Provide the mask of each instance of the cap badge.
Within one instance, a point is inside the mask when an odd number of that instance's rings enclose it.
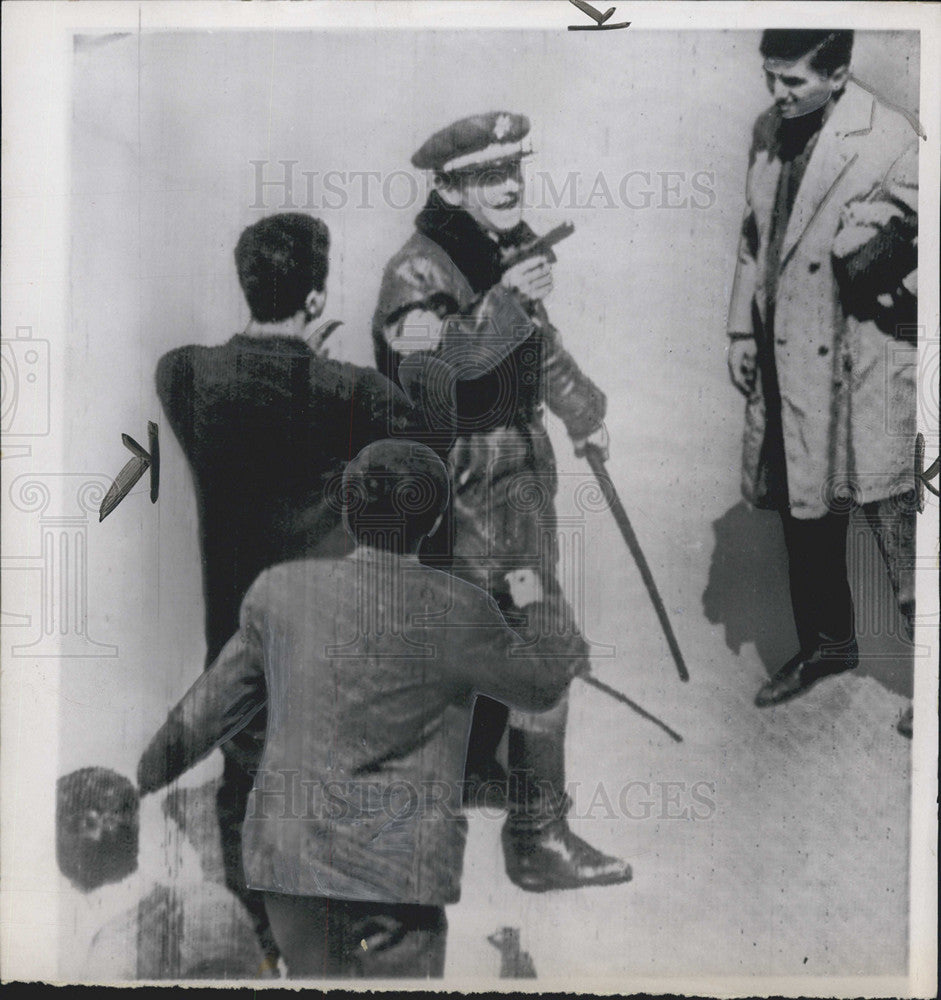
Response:
[[[511,117],[507,114],[502,114],[497,116],[494,126],[493,135],[498,140],[502,140],[506,134],[511,130]]]

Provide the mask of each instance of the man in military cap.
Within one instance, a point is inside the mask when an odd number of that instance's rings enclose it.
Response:
[[[507,571],[535,569],[546,593],[557,593],[554,496],[557,488],[554,454],[541,416],[544,403],[562,419],[579,455],[590,441],[606,453],[605,398],[564,350],[542,302],[552,289],[552,252],[520,257],[519,250],[536,238],[522,218],[524,185],[521,165],[530,124],[524,115],[495,111],[462,119],[431,136],[412,158],[413,166],[433,172],[434,188],[416,221],[416,231],[386,268],[372,325],[378,369],[393,379],[402,358],[424,352],[445,360],[457,377],[457,438],[449,457],[452,486],[451,526],[439,536],[438,559],[455,573],[491,592],[511,623],[520,615],[504,583]],[[626,862],[600,853],[572,833],[565,820],[564,751],[567,701],[564,697],[554,710],[536,716],[513,710],[509,716],[508,820],[502,833],[509,878],[525,890],[540,891],[628,881],[632,875]],[[486,762],[502,736],[506,715],[481,699],[468,752],[467,775],[500,773]]]

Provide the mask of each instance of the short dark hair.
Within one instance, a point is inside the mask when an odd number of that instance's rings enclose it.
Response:
[[[304,308],[305,300],[312,290],[323,291],[328,271],[329,231],[324,221],[303,213],[284,213],[263,218],[243,231],[236,246],[235,257],[239,280],[253,318],[260,322],[276,322],[289,318]]]
[[[343,475],[343,513],[348,528],[359,543],[388,550],[411,552],[430,531],[448,503],[450,490],[448,472],[440,458],[428,446],[412,441],[387,439],[367,445],[349,463]]]
[[[854,39],[854,30],[767,29],[763,33],[760,45],[760,52],[763,57],[791,61],[795,61],[811,52],[815,52],[809,66],[817,72],[828,75],[850,63]]]
[[[109,769],[100,767],[86,767],[59,778],[57,784],[56,824],[57,840],[57,862],[60,870],[76,887],[87,892],[107,883],[119,881],[136,869],[139,837],[139,794],[129,779]]]

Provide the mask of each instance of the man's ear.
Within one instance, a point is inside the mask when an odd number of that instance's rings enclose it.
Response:
[[[307,323],[319,317],[324,311],[326,300],[326,293],[325,289],[321,290],[312,289],[305,298],[304,304]]]
[[[850,70],[848,65],[844,65],[834,70],[830,75],[829,80],[831,92],[835,94],[840,93],[845,87],[850,75]]]
[[[445,175],[439,174],[434,175],[434,188],[442,199],[448,204],[454,206],[460,206],[462,197],[460,183],[451,182]]]

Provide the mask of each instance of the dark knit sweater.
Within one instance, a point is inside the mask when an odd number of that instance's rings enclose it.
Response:
[[[239,626],[239,605],[252,582],[263,569],[280,562],[314,554],[340,554],[350,550],[336,505],[324,503],[324,490],[341,475],[346,462],[370,441],[406,433],[415,419],[408,398],[378,372],[316,356],[304,341],[297,337],[236,335],[223,345],[211,347],[187,346],[171,351],[160,360],[156,372],[157,391],[168,420],[191,466],[197,498],[204,592],[208,665]]]

